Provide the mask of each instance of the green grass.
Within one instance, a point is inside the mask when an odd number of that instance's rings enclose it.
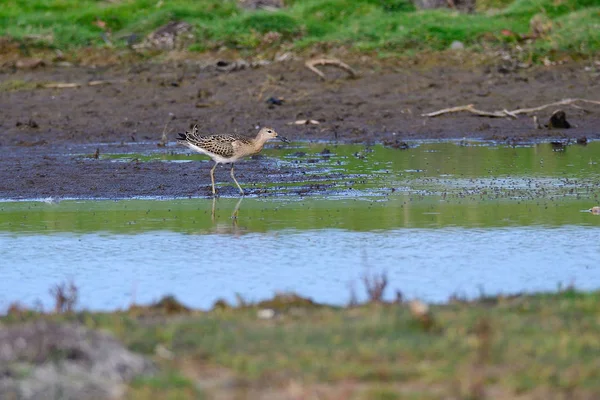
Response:
[[[268,382],[277,385],[290,379],[307,384],[324,383],[341,386],[344,382],[357,382],[367,386],[371,398],[394,398],[394,392],[402,387],[423,390],[417,398],[434,398],[431,388],[459,398],[473,397],[473,380],[497,393],[526,394],[541,388],[566,396],[585,397],[600,393],[600,292],[581,293],[570,289],[556,294],[540,294],[510,298],[487,298],[471,303],[453,303],[431,307],[434,329],[425,329],[423,324],[413,316],[407,306],[371,304],[351,309],[309,306],[282,306],[280,316],[273,320],[260,320],[256,313],[259,307],[227,308],[204,313],[196,312],[184,317],[157,316],[157,310],[146,310],[154,316],[148,318],[143,309],[108,314],[83,312],[75,315],[10,315],[0,319],[0,323],[9,324],[38,317],[59,320],[76,320],[91,328],[100,328],[110,330],[132,350],[154,357],[158,344],[172,352],[175,359],[163,364],[163,372],[157,377],[140,379],[134,382],[131,389],[138,394],[160,390],[167,394],[179,393],[183,397],[195,391],[193,382],[178,369],[181,360],[197,360],[199,370],[211,365],[226,369],[250,386]]]
[[[5,80],[0,83],[0,92],[5,92],[21,90],[29,90],[34,89],[38,87],[38,83],[31,82],[27,82],[22,80]]]
[[[147,377],[141,377],[134,379],[130,386],[127,398],[132,399],[147,399],[149,400],[158,398],[163,399],[191,399],[200,400],[205,398],[202,392],[198,390],[191,380],[183,376],[177,371],[173,369],[164,368],[164,371],[155,376]]]
[[[126,0],[115,2],[92,0],[5,0],[0,10],[0,31],[17,40],[30,42],[61,49],[76,49],[89,46],[107,46],[102,34],[109,31],[109,38],[117,48],[126,46],[125,38],[132,34],[142,37],[158,27],[172,20],[185,20],[196,28],[196,41],[190,48],[198,50],[215,50],[223,47],[252,53],[281,47],[301,49],[316,45],[344,46],[359,51],[377,51],[389,54],[447,49],[456,39],[474,50],[508,44],[500,33],[504,28],[523,35],[529,33],[529,21],[534,14],[542,13],[554,21],[554,30],[548,35],[523,46],[529,46],[533,52],[542,53],[563,52],[586,56],[594,55],[600,48],[599,35],[600,11],[597,0],[541,0],[489,1],[482,6],[496,9],[493,13],[486,13],[485,8],[474,14],[461,14],[447,10],[417,11],[409,0],[302,0],[288,1],[288,8],[276,12],[258,11],[252,12],[239,9],[234,0]],[[271,32],[280,34],[274,39],[266,40],[265,35]],[[107,24],[103,29],[96,24],[97,19]]]
[[[551,32],[547,40],[539,44],[540,50],[571,52],[581,54],[585,54],[597,52],[600,47],[600,7],[594,7],[562,15],[555,20],[557,28]]]

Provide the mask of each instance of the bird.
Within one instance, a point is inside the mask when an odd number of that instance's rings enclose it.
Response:
[[[234,173],[234,163],[245,157],[260,153],[265,143],[269,140],[277,138],[285,143],[289,143],[289,140],[281,136],[272,128],[264,127],[257,133],[256,137],[252,138],[236,134],[226,134],[200,135],[196,124],[191,130],[178,134],[177,140],[182,144],[197,152],[211,157],[215,164],[210,172],[213,196],[216,196],[214,172],[218,164],[231,163],[231,176],[238,188],[242,197],[245,193],[236,179]]]

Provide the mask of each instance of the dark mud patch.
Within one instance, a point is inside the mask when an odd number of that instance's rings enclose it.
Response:
[[[6,199],[61,198],[87,198],[110,199],[154,197],[176,198],[212,196],[209,172],[213,165],[211,160],[182,162],[142,161],[135,158],[118,161],[101,157],[109,152],[140,152],[158,149],[155,145],[132,145],[102,146],[101,156],[95,159],[95,146],[70,146],[0,147],[0,197]],[[325,191],[332,186],[323,181],[335,179],[336,175],[327,173],[316,176],[307,177],[304,170],[276,164],[269,157],[248,158],[235,166],[236,176],[248,196],[267,196],[287,194],[308,195]],[[219,165],[215,172],[218,195],[238,197],[239,192],[231,180],[228,165]],[[162,148],[166,153],[172,150]]]

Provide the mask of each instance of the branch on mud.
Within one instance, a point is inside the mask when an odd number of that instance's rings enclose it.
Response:
[[[540,111],[549,107],[564,105],[572,105],[576,107],[574,103],[579,102],[600,105],[600,101],[576,98],[571,99],[565,99],[555,102],[542,105],[537,107],[518,109],[510,111],[505,109],[498,111],[487,111],[475,109],[473,104],[442,109],[437,111],[421,114],[421,116],[434,117],[445,114],[466,111],[482,116],[497,118],[509,117],[516,118],[518,114],[525,114]]]
[[[495,117],[504,117],[509,116],[504,111],[500,111],[490,112],[475,109],[473,104],[468,105],[460,106],[443,109],[433,112],[421,115],[424,116],[433,117],[444,114],[457,112],[466,111],[473,113],[480,116]]]
[[[512,112],[515,114],[529,113],[539,111],[549,107],[561,105],[570,105],[577,102],[581,102],[586,103],[600,105],[600,101],[591,100],[575,98],[573,99],[564,99],[560,101],[543,105],[538,107],[522,109],[518,109]]]
[[[287,123],[287,125],[316,125],[320,124],[320,122],[316,120],[308,119],[306,120],[298,120],[291,122]]]
[[[74,83],[56,82],[44,84],[42,86],[43,88],[56,89],[73,88],[77,88],[83,86],[96,86],[108,84],[113,83],[110,81],[102,81],[97,80],[91,81],[85,84],[79,83]]]
[[[63,83],[59,82],[57,83],[52,83],[44,84],[43,87],[46,88],[52,88],[52,89],[56,88],[60,89],[67,88],[76,88],[82,86],[82,84],[78,83]]]
[[[323,72],[316,68],[316,66],[321,65],[327,65],[336,67],[341,69],[345,71],[349,74],[351,78],[356,78],[357,74],[351,67],[344,63],[338,60],[334,59],[314,59],[305,62],[305,66],[320,77],[323,80],[327,80]]]

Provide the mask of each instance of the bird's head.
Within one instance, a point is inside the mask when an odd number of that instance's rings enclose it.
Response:
[[[277,138],[286,143],[289,143],[289,140],[284,137],[278,135],[278,134],[274,129],[265,127],[260,130],[258,134],[258,137],[264,139],[265,141],[268,140],[272,139]]]

